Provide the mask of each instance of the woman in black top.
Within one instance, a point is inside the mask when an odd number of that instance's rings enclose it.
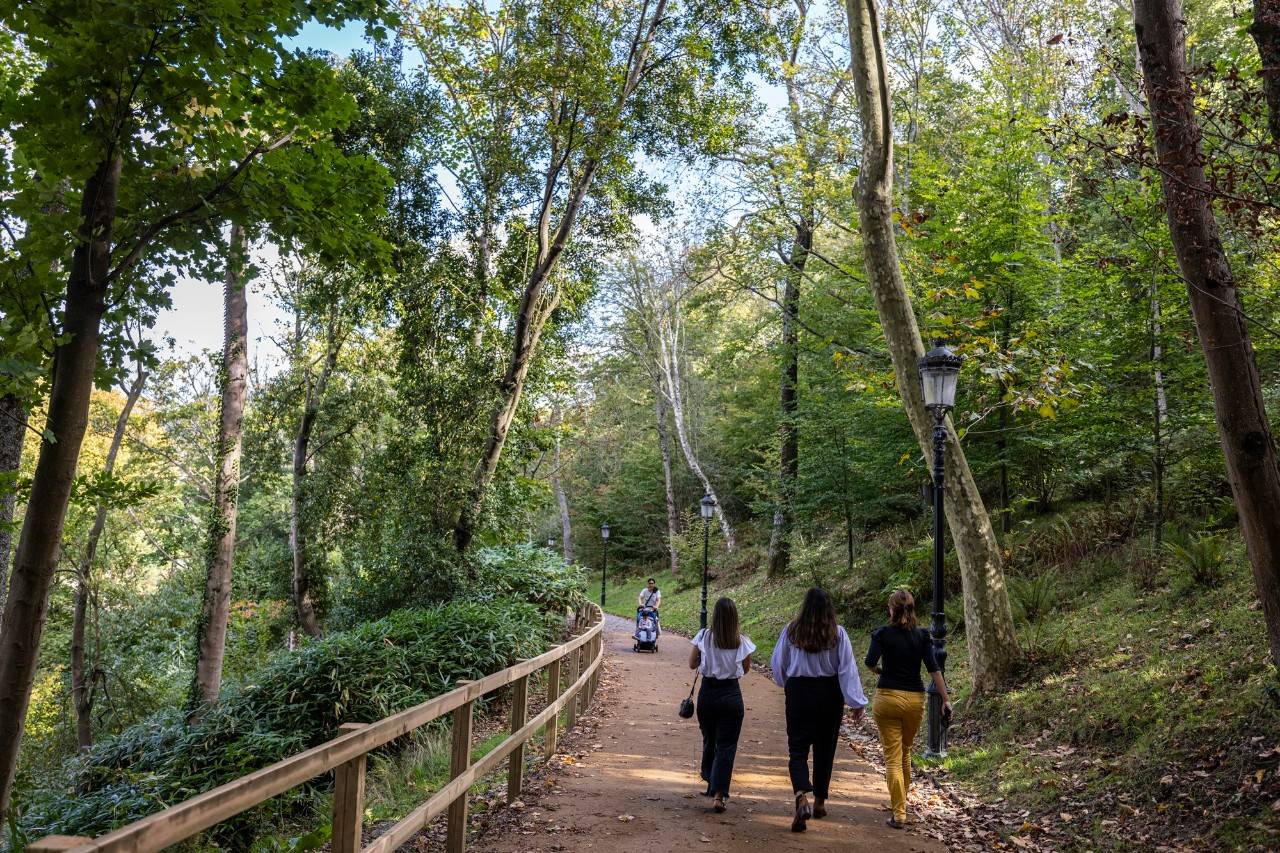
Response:
[[[907,794],[911,779],[911,747],[920,725],[924,709],[924,686],[920,676],[921,665],[929,672],[942,699],[944,716],[950,714],[950,704],[945,682],[936,662],[932,641],[927,631],[917,627],[914,598],[906,589],[898,589],[889,599],[889,624],[872,632],[871,643],[865,662],[868,668],[880,675],[872,708],[883,748],[893,815],[886,823],[896,830],[905,824]]]

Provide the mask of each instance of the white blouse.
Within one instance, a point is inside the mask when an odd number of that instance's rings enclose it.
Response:
[[[701,629],[692,640],[692,644],[701,651],[701,660],[698,670],[703,677],[722,679],[738,679],[743,675],[742,662],[755,651],[756,645],[746,636],[741,634],[738,648],[724,649],[717,647],[710,629]]]

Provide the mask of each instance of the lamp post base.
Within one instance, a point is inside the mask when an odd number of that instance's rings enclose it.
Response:
[[[924,759],[939,759],[947,757],[947,742],[946,729],[942,723],[942,700],[935,687],[931,682],[926,691],[928,696],[927,719],[927,730],[926,747],[923,753]]]

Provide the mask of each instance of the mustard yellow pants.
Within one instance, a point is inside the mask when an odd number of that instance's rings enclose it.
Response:
[[[920,726],[924,710],[925,694],[920,692],[886,689],[877,689],[872,710],[883,748],[888,788],[894,817],[900,822],[905,822],[907,794],[911,780],[911,752],[913,741]]]

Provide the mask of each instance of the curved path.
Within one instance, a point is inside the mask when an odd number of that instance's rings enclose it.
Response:
[[[610,616],[606,629],[606,675],[594,709],[583,718],[544,777],[531,779],[523,802],[515,804],[516,819],[482,837],[470,849],[487,853],[546,853],[592,850],[601,853],[687,851],[809,851],[819,853],[870,851],[940,851],[946,848],[909,830],[896,832],[885,825],[888,796],[881,776],[846,748],[838,755],[827,819],[811,821],[805,834],[789,832],[791,815],[782,691],[760,672],[752,672],[743,679],[746,716],[734,773],[734,788],[727,813],[716,816],[703,796],[697,768],[701,739],[695,720],[681,720],[675,710],[689,688],[688,640],[671,634],[664,636],[657,654],[632,653],[631,622]]]

